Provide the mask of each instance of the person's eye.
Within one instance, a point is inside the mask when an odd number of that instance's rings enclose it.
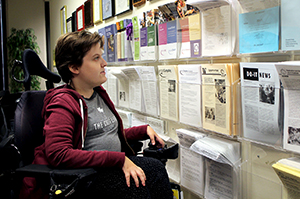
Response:
[[[95,60],[99,60],[100,56],[97,56],[93,59]]]

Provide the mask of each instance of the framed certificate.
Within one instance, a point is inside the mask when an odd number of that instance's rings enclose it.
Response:
[[[102,22],[102,0],[93,0],[93,16],[94,24],[101,22]]]
[[[93,1],[91,0],[87,0],[86,2],[85,0],[84,7],[84,14],[85,28],[88,28],[93,26],[94,25],[93,18]]]
[[[132,10],[132,1],[130,0],[114,0],[115,2],[115,15],[119,15],[128,11]]]
[[[102,8],[103,20],[110,18],[114,16],[114,0],[102,0]]]
[[[77,26],[77,31],[81,31],[81,30],[85,29],[84,14],[84,7],[82,4],[81,6],[77,8],[76,12]]]
[[[72,16],[68,18],[67,21],[67,32],[72,32]]]
[[[67,7],[65,6],[64,6],[60,9],[60,13],[61,29],[61,34],[63,34],[67,33],[67,20],[66,22],[67,18],[67,9],[66,11]]]

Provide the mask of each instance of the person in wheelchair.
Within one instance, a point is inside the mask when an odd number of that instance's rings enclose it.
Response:
[[[81,168],[92,167],[97,169],[97,175],[83,197],[89,198],[144,199],[171,199],[173,196],[165,166],[158,160],[153,158],[136,156],[128,143],[130,141],[150,139],[151,143],[164,147],[164,142],[150,126],[145,125],[123,129],[122,121],[107,93],[101,85],[106,81],[105,68],[107,64],[101,56],[103,52],[102,48],[104,44],[99,34],[86,31],[66,33],[59,37],[55,49],[55,58],[56,66],[61,77],[66,84],[50,90],[46,93],[42,115],[44,122],[44,132],[45,140],[43,144],[35,149],[35,156],[33,164],[42,164],[60,168]],[[20,194],[21,198],[47,198],[48,192],[43,190],[35,179],[26,177],[23,181],[22,189]]]

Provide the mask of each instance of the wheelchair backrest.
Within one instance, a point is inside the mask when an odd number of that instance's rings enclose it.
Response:
[[[47,91],[27,91],[22,94],[19,102],[15,111],[15,131],[14,144],[18,149],[21,155],[21,160],[23,165],[27,165],[32,163],[34,156],[34,148],[42,144],[44,140],[43,131],[43,124],[44,126],[43,120],[41,114],[44,102],[44,98]]]

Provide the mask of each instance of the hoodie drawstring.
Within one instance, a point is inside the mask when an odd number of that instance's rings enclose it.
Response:
[[[84,115],[83,104],[82,99],[79,99],[80,107],[81,110],[82,124],[81,134],[82,138],[82,148],[84,148]]]

